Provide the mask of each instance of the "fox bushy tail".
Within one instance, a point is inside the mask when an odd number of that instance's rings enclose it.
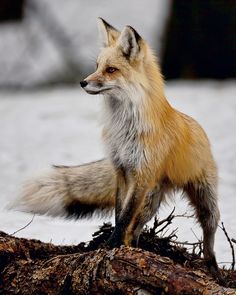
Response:
[[[94,213],[107,213],[113,210],[115,205],[115,175],[111,163],[106,159],[77,166],[67,167],[69,166],[54,166],[51,171],[44,175],[26,182],[20,196],[11,207],[13,207],[21,211],[39,214],[47,214],[53,216],[65,216],[79,218],[91,216]]]

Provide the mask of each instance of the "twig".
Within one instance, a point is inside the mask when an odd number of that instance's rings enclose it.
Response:
[[[173,230],[172,231],[169,235],[168,233],[168,236],[165,238],[167,238],[171,241],[173,238],[177,238],[177,235],[176,234],[178,230],[178,228],[177,228]],[[162,235],[164,238],[166,236],[169,230],[168,228]]]
[[[171,224],[173,219],[174,219],[175,216],[173,214],[175,210],[175,206],[167,218],[164,219],[157,223],[157,227],[161,227],[159,226],[165,223],[166,223],[163,227],[156,232],[156,234],[161,233],[159,232],[163,232],[163,231],[167,226]]]
[[[160,221],[157,220],[156,228],[157,227],[158,227],[164,223],[167,222],[171,222],[172,220],[175,216],[173,214],[175,210],[175,207],[174,207],[170,214],[166,217],[168,218],[163,219]]]
[[[236,243],[236,241],[233,237],[231,240],[233,243]]]
[[[24,226],[11,234],[12,236],[19,232],[23,230],[27,227],[33,222],[35,215],[36,214],[34,214],[29,222]]]
[[[203,243],[202,239],[199,238],[196,234],[192,228],[191,227],[191,231],[195,237],[198,241],[199,242],[195,244],[199,246],[199,252],[198,254],[200,257],[203,252],[203,246],[202,248]],[[194,250],[195,252],[195,249]]]
[[[194,214],[188,215],[186,211],[185,213],[181,214],[174,215],[174,218],[194,218]]]
[[[190,229],[193,234],[200,244],[202,241],[196,234],[192,228]]]
[[[224,224],[222,221],[221,224],[223,226],[218,226],[221,228],[225,235],[230,245],[232,253],[232,259],[231,270],[234,270],[235,264],[235,256],[234,249],[231,239],[230,239],[226,230],[224,226]]]
[[[198,246],[202,244],[202,242],[192,242],[194,243],[189,242],[185,241],[187,242],[172,241],[171,242],[171,243],[183,245],[190,246]]]

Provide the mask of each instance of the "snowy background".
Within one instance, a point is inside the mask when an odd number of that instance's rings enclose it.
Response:
[[[4,207],[17,196],[24,180],[49,169],[51,164],[76,165],[98,159],[104,156],[103,148],[100,138],[101,127],[99,121],[101,97],[92,97],[81,91],[78,86],[50,88],[34,90],[9,91],[5,88],[0,91],[0,213],[0,230],[11,234],[27,224],[33,218],[30,214],[8,211]],[[218,82],[211,80],[203,81],[183,81],[167,82],[166,94],[173,106],[198,120],[206,131],[211,141],[214,155],[218,164],[220,177],[219,198],[221,217],[230,236],[236,238],[236,195],[236,133],[236,81],[232,80]],[[119,28],[128,23],[134,26],[151,44],[159,52],[161,46],[162,30],[168,11],[169,1],[151,0],[147,1],[118,1],[90,0],[90,6],[83,1],[71,1],[69,5],[59,11],[57,16],[63,28],[70,28],[69,33],[76,36],[73,40],[78,46],[78,51],[74,55],[81,65],[81,73],[89,72],[93,67],[98,48],[96,24],[96,17],[101,16]],[[0,26],[0,85],[8,83],[14,86],[40,83],[62,67],[62,58],[50,38],[44,31],[40,23],[29,14],[21,27],[14,24]],[[34,238],[58,244],[69,244],[89,240],[92,234],[103,221],[95,218],[91,220],[71,221],[43,216],[36,216],[31,224],[15,235],[21,237]],[[173,221],[172,229],[178,228],[179,241],[196,242],[195,234],[200,238],[202,233],[193,220],[178,218]],[[216,239],[216,254],[219,262],[231,262],[231,251],[224,235],[219,228]],[[176,197],[175,201],[160,209],[160,217],[166,217],[175,206],[177,215],[189,211],[186,201]],[[53,1],[49,5],[52,12],[56,11],[58,2],[63,3],[63,0]],[[15,50],[17,44],[19,50]]]
[[[29,0],[25,10],[25,18],[20,24],[16,22],[0,25],[0,86],[22,87],[38,85],[53,81],[65,73],[65,71],[70,72],[71,63],[75,67],[79,69],[80,78],[94,69],[96,58],[99,48],[97,24],[97,18],[102,17],[114,26],[121,30],[125,25],[129,24],[136,28],[139,33],[148,41],[150,45],[160,53],[161,45],[161,39],[163,35],[163,29],[169,13],[170,0],[150,0],[147,2],[140,0],[132,0],[128,2],[124,0],[117,1],[115,0],[92,0],[86,1],[80,0],[72,0],[68,1],[60,0]]]

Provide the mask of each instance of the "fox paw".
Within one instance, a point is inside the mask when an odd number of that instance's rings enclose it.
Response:
[[[122,240],[115,237],[111,236],[105,244],[106,247],[110,249],[117,248],[118,248],[122,245],[124,244],[120,241]]]
[[[225,287],[227,287],[227,283],[221,272],[218,267],[215,257],[211,258],[213,259],[206,260],[206,264],[208,268],[209,271],[214,279],[221,285]]]

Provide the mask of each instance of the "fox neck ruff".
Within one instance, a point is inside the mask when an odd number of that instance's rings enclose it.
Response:
[[[148,156],[147,152],[148,148],[145,143],[145,137],[151,137],[155,138],[159,136],[159,130],[164,128],[162,126],[165,121],[166,114],[172,110],[164,95],[161,87],[163,82],[162,78],[158,72],[159,81],[150,80],[149,87],[144,87],[138,83],[130,83],[125,85],[121,90],[114,94],[104,94],[105,110],[105,116],[103,137],[105,142],[105,146],[115,167],[123,167],[136,170],[141,170],[143,166],[148,164]]]

